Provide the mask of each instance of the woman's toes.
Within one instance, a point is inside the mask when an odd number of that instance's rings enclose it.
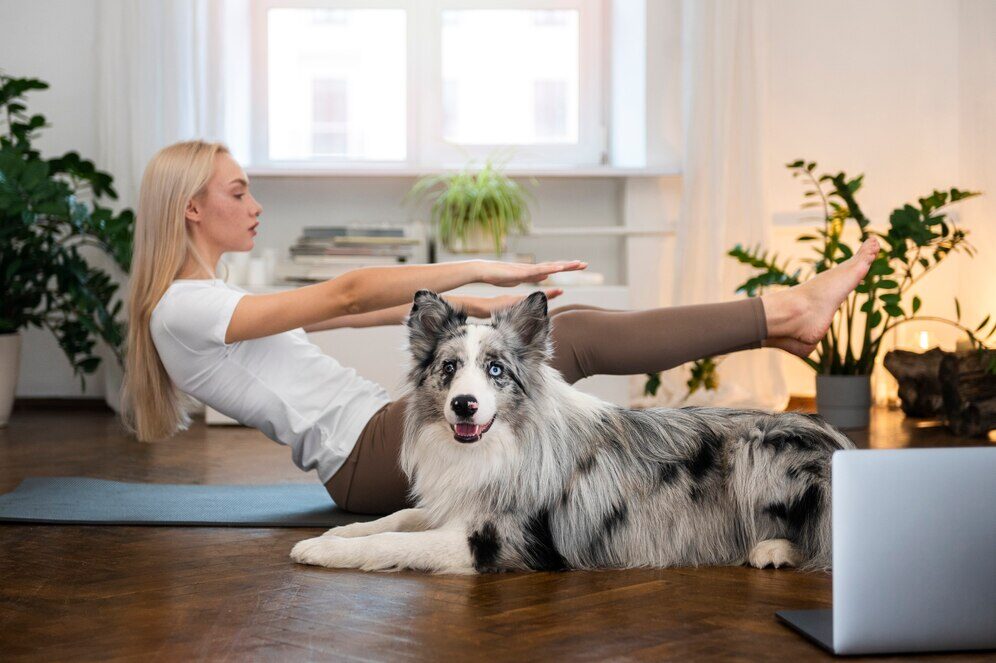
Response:
[[[860,271],[862,279],[866,273],[875,259],[880,249],[880,245],[878,239],[874,237],[870,237],[863,242],[858,251],[852,258],[850,262],[853,262],[856,269]]]
[[[866,259],[873,260],[877,255],[880,248],[880,244],[878,239],[874,237],[870,237],[865,240],[859,250],[861,252],[865,254]]]

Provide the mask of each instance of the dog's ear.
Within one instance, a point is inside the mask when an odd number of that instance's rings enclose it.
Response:
[[[545,293],[538,290],[511,307],[493,314],[493,324],[497,327],[503,327],[512,331],[524,347],[527,353],[535,353],[535,360],[544,361],[553,355],[549,335],[549,318],[547,312],[547,298]]]
[[[423,368],[432,363],[437,345],[446,332],[457,329],[466,322],[466,313],[455,309],[437,294],[428,290],[420,290],[415,294],[412,308],[406,321],[409,332],[409,348],[416,363]]]

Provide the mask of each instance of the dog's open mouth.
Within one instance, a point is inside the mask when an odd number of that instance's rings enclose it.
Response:
[[[464,443],[476,442],[481,439],[482,435],[487,432],[495,421],[495,417],[493,417],[486,425],[482,425],[470,423],[463,423],[451,424],[454,434],[454,439],[459,442]]]

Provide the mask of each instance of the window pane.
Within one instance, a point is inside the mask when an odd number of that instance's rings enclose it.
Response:
[[[443,131],[445,141],[464,144],[576,144],[578,140],[579,92],[579,13],[575,10],[444,10],[442,14]]]
[[[368,160],[404,160],[406,156],[406,18],[404,10],[356,9],[347,10],[281,9],[267,11],[268,45],[268,74],[269,156],[270,160],[302,160],[326,158]]]

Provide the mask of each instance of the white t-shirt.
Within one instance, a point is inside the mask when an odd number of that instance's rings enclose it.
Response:
[[[354,369],[344,367],[309,341],[303,327],[266,337],[226,344],[224,340],[232,314],[246,291],[217,279],[181,279],[173,282],[155,307],[151,317],[151,335],[166,371],[179,389],[220,412],[260,431],[271,439],[291,447],[293,462],[304,471],[316,469],[323,484],[342,466],[367,422],[391,398],[383,387],[358,375]]]

